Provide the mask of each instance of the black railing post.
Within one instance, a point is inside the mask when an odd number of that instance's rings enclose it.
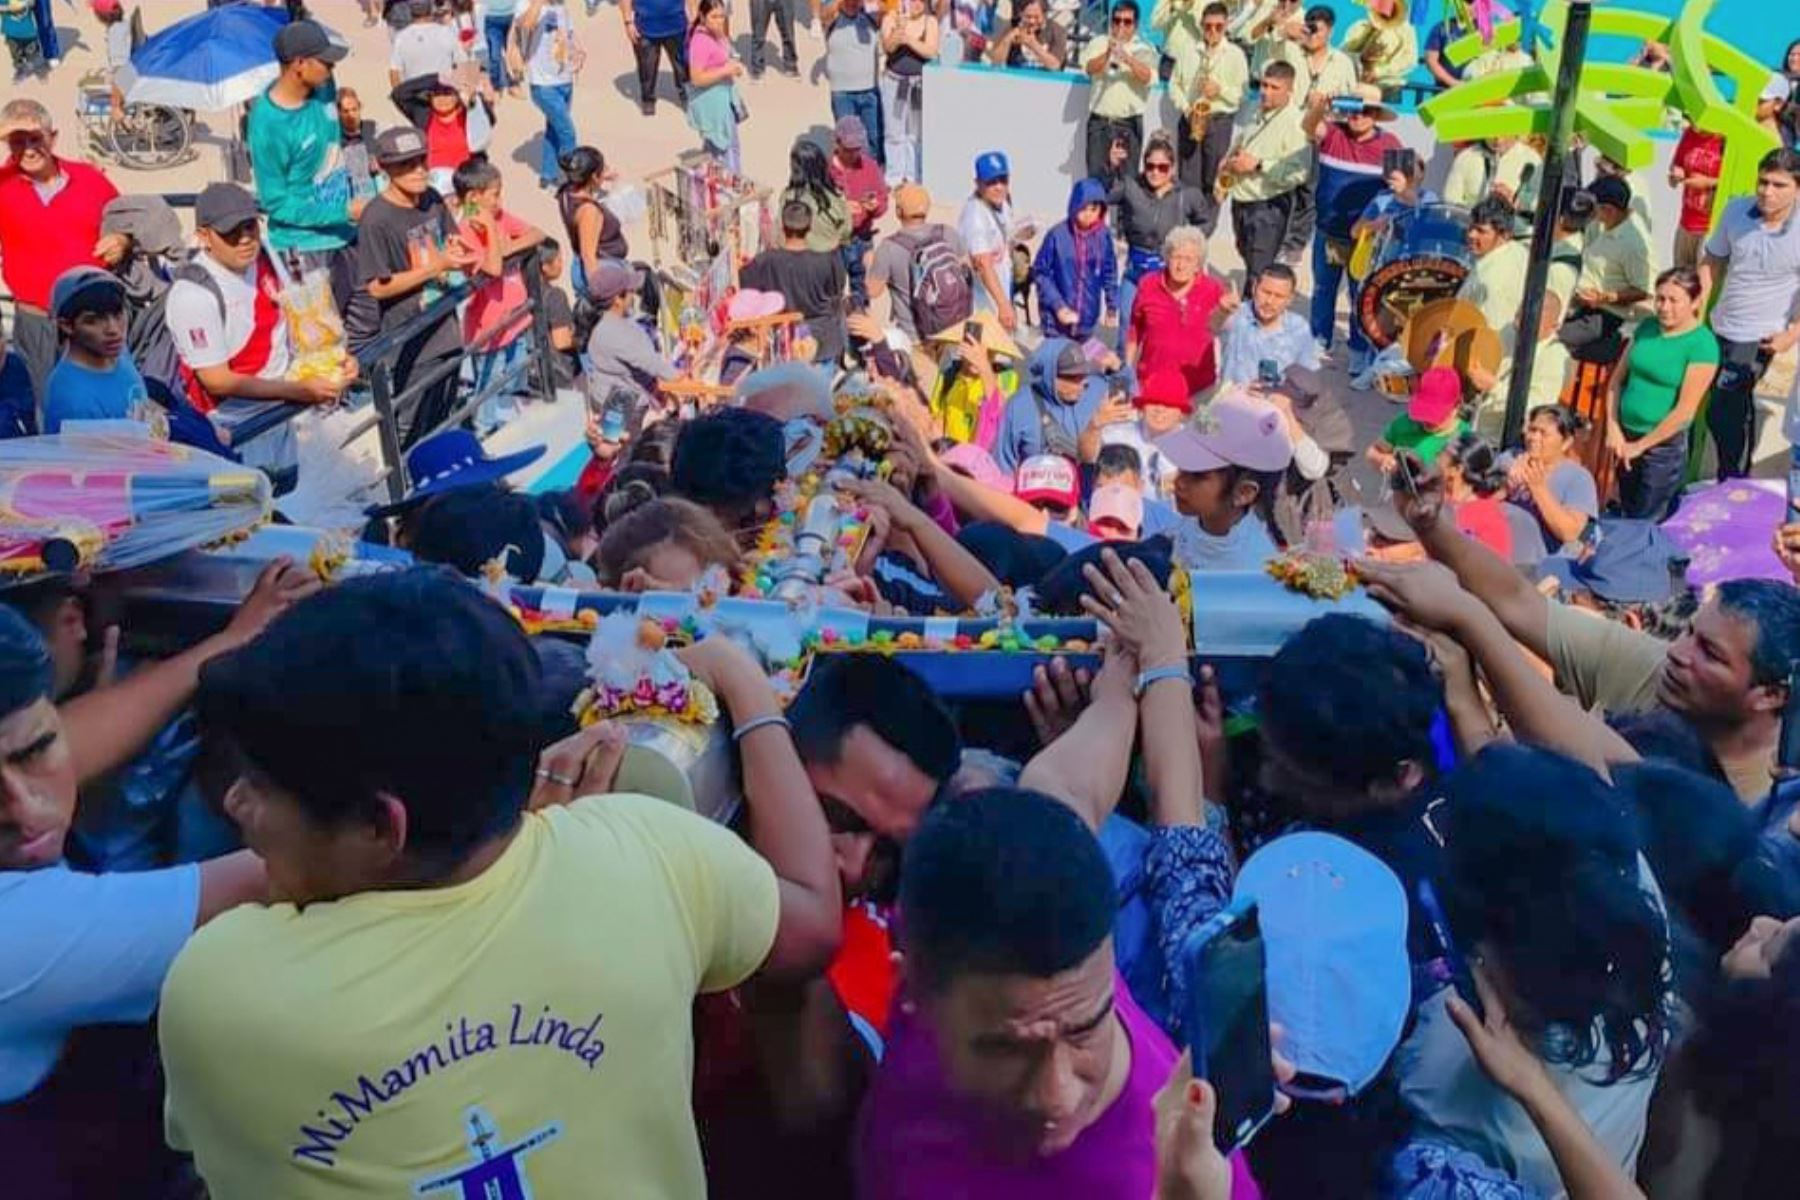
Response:
[[[1538,328],[1541,323],[1550,257],[1560,214],[1567,150],[1574,128],[1576,93],[1587,47],[1593,0],[1571,0],[1561,38],[1561,54],[1551,109],[1551,126],[1543,158],[1543,171],[1522,303],[1515,332],[1512,375],[1506,401],[1502,445],[1517,449],[1521,441],[1538,343]]]
[[[388,466],[386,479],[390,502],[397,503],[403,498],[409,486],[392,394],[391,365],[385,356],[375,362],[370,373],[370,386],[373,404],[378,417],[377,428],[383,457]]]
[[[551,335],[544,299],[544,282],[542,274],[543,245],[539,243],[529,251],[522,266],[528,299],[528,305],[531,321],[530,337],[533,344],[533,360],[532,374],[541,399],[552,403],[557,399],[553,358],[556,351],[551,342]]]

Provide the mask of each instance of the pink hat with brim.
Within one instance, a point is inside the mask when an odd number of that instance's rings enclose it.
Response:
[[[1235,466],[1266,473],[1285,470],[1292,461],[1293,449],[1282,413],[1272,404],[1250,396],[1236,395],[1216,399],[1198,413],[1193,421],[1155,441],[1155,448],[1171,461],[1180,472],[1199,473]]]
[[[727,320],[732,321],[744,321],[770,317],[785,310],[786,302],[782,293],[743,288],[732,296],[727,305]]]
[[[1125,484],[1106,484],[1094,489],[1090,497],[1088,509],[1088,524],[1090,532],[1106,540],[1135,540],[1143,524],[1144,505],[1143,494],[1139,489]]]
[[[988,452],[971,443],[963,443],[952,447],[941,455],[941,460],[945,466],[955,469],[987,487],[1010,494],[1013,490],[1013,480],[997,464]]]

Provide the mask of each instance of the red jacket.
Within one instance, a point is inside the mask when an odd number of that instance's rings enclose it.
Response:
[[[19,302],[47,311],[52,284],[64,271],[79,265],[103,265],[92,255],[95,244],[100,240],[103,208],[120,194],[108,178],[92,165],[57,159],[67,181],[47,204],[40,199],[32,181],[10,162],[0,168],[0,277]]]

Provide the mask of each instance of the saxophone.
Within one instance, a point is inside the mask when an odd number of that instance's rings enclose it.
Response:
[[[1196,98],[1187,111],[1187,119],[1190,133],[1196,140],[1203,136],[1211,109],[1211,100],[1203,94],[1205,86],[1210,80],[1212,67],[1212,49],[1210,45],[1203,44],[1201,50],[1200,68],[1195,83]]]
[[[1240,137],[1235,139],[1225,156],[1216,175],[1213,191],[1213,197],[1216,204],[1223,204],[1237,181],[1237,177],[1223,165],[1234,160],[1245,148],[1246,138]]]

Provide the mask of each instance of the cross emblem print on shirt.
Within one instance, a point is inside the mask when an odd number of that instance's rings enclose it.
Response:
[[[451,1190],[462,1200],[532,1200],[533,1193],[519,1161],[524,1154],[560,1136],[561,1126],[553,1121],[512,1144],[493,1148],[502,1139],[493,1118],[478,1106],[466,1112],[467,1144],[475,1158],[451,1171],[419,1181],[412,1187],[415,1196]]]

